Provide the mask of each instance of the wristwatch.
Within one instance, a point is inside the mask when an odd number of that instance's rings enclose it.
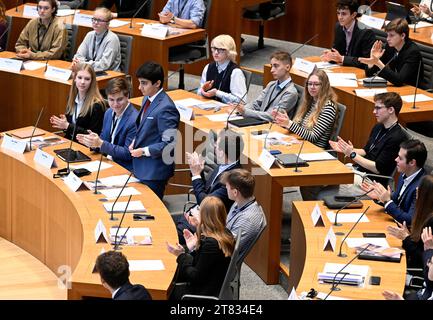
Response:
[[[349,156],[351,158],[349,159],[354,159],[357,155],[358,154],[354,151],[352,151]]]
[[[170,23],[175,24],[175,17],[174,14],[170,21]]]

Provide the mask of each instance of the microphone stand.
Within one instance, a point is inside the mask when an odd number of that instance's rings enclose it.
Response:
[[[131,199],[132,197],[132,195],[130,195],[124,211],[122,215],[121,221],[120,222],[118,227],[117,225],[116,235],[115,233],[114,241],[114,245],[113,250],[121,250],[121,247],[119,247],[119,242],[120,244],[122,240],[126,233],[129,229],[129,226],[126,231],[119,241],[117,243],[116,239],[117,240],[118,233],[120,229],[125,215]],[[114,225],[113,227],[115,227]]]
[[[124,189],[128,183],[129,180],[133,173],[131,172],[122,188],[113,204],[111,211],[111,215],[109,220],[114,221],[118,220],[118,218],[115,218],[113,214],[114,212],[114,207],[121,195]]]
[[[342,246],[347,238],[353,230],[355,227],[359,222],[368,210],[370,207],[369,205],[364,211],[356,222],[352,227],[348,233],[347,234],[342,241],[340,245],[339,252],[338,256],[341,257],[347,257],[347,255],[342,253]]]
[[[375,83],[378,85],[375,85],[374,80],[393,60],[397,57],[397,54],[393,54],[395,55],[384,65],[384,67],[375,73],[372,78],[363,80],[363,85],[366,87],[372,87],[379,86],[377,87],[383,86],[379,83]],[[385,82],[384,87],[386,87],[387,86],[386,79]]]
[[[412,109],[417,109],[416,104],[415,105],[416,101],[417,89],[418,89],[419,81],[420,71],[422,59],[421,59],[419,63],[418,68],[417,79],[416,84],[414,97]]]
[[[245,93],[242,97],[238,102],[237,104],[229,114],[227,118],[225,129],[226,131],[228,128],[228,126],[230,117],[240,104],[243,100],[244,98],[247,94],[247,92],[245,92]]]
[[[275,121],[275,117],[274,117],[270,124],[269,128],[264,140],[264,147],[262,148],[267,149],[267,142],[268,136],[270,133],[272,127]],[[279,105],[276,111],[276,114],[274,115],[277,115],[280,109],[281,105]]]
[[[292,171],[297,172],[301,172],[303,171],[298,168],[299,161],[299,157],[303,148],[305,141],[306,140],[303,140],[299,151],[297,157],[295,167],[296,168]]]
[[[32,151],[32,140],[34,136],[36,129],[40,120],[41,116],[43,113],[44,107],[42,107],[42,109],[40,111],[34,127],[31,135],[29,141],[29,151]]]
[[[97,187],[99,175],[102,161],[103,157],[103,153],[101,153],[100,159],[98,167],[98,169],[95,181],[95,187],[94,194],[96,194],[101,193],[97,191]]]
[[[142,5],[139,8],[134,14],[131,18],[130,23],[130,24],[129,28],[133,28],[132,26],[133,20],[136,16],[141,10],[148,2],[150,0],[145,0],[147,1],[144,1]]]
[[[291,52],[290,55],[292,55],[303,47],[307,44],[309,43],[317,37],[320,34],[318,33],[316,34],[305,42],[300,46]]]

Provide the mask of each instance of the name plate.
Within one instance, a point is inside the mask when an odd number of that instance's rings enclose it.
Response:
[[[19,140],[14,138],[7,135],[4,135],[2,145],[2,147],[11,151],[23,154],[26,149],[27,144],[26,141]]]
[[[378,29],[380,30],[384,24],[385,20],[383,19],[367,15],[363,14],[359,20],[359,21],[367,26],[368,26],[372,28]]]
[[[267,149],[263,149],[260,155],[259,160],[259,161],[264,169],[268,170],[271,168],[275,161],[275,157],[271,154],[270,153]]]
[[[159,25],[161,24],[156,25],[150,24],[144,24],[141,31],[141,35],[144,36],[153,38],[164,39],[167,35],[168,31],[168,27],[164,26]]]
[[[316,66],[315,63],[299,58],[296,58],[293,68],[306,73],[309,74],[313,71]]]
[[[335,251],[336,241],[336,236],[331,226],[325,238],[324,242],[323,251]]]
[[[51,155],[47,153],[40,149],[36,149],[35,155],[34,157],[34,161],[38,164],[46,168],[50,169],[57,166],[55,160],[54,156]]]
[[[78,190],[81,186],[83,183],[84,182],[71,171],[69,175],[64,179],[65,184],[74,192],[78,191]]]
[[[319,226],[324,227],[324,223],[321,211],[319,206],[316,204],[311,214],[312,221],[314,226],[317,227]]]
[[[176,105],[176,107],[179,112],[181,118],[185,120],[193,120],[194,118],[194,113],[192,108],[191,110],[191,108],[178,105]]]
[[[67,81],[68,81],[71,76],[72,72],[72,70],[65,69],[61,68],[53,67],[54,66],[49,66],[48,65],[47,70],[45,73],[45,77],[50,78],[58,79],[66,82]]]
[[[28,17],[39,17],[37,9],[37,6],[35,6],[25,5],[24,8],[23,12],[23,16]]]
[[[77,13],[74,16],[73,24],[78,25],[90,27],[92,27],[92,20],[93,16],[92,15]]]
[[[94,232],[95,242],[98,243],[108,243],[108,239],[106,231],[106,228],[103,223],[101,219],[99,219],[95,228]]]
[[[22,67],[23,67],[23,62],[22,60],[18,60],[6,58],[0,58],[0,69],[3,70],[18,73],[20,72]]]

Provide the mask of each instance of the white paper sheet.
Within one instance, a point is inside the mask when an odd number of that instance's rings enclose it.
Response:
[[[69,9],[59,9],[57,13],[57,16],[60,17],[66,16],[73,15],[75,14],[77,10]],[[78,11],[79,13],[79,10]]]
[[[340,212],[338,215],[338,222],[343,223],[354,223],[358,220],[362,213],[344,213]],[[332,211],[327,211],[327,216],[330,221],[335,221],[335,213]],[[369,222],[369,219],[364,215],[360,221],[360,223],[363,222]]]
[[[128,260],[129,266],[129,270],[132,271],[154,271],[165,270],[165,267],[162,261],[163,260]]]
[[[100,183],[106,186],[123,186],[127,180],[129,175],[116,175],[118,176],[113,176],[99,179]],[[131,176],[128,182],[129,183],[135,182],[139,182],[140,181],[136,178]]]
[[[204,102],[200,100],[192,98],[188,98],[186,99],[176,100],[174,101],[176,105],[180,105],[184,107],[191,107]]]
[[[305,161],[316,161],[329,160],[333,160],[337,159],[327,152],[320,152],[316,153],[302,153],[300,154],[300,158]]]
[[[103,189],[99,191],[107,198],[110,199],[114,199],[118,197],[120,192],[122,189],[120,188],[117,188],[113,189]],[[136,188],[132,187],[127,187],[123,189],[123,190],[121,196],[137,195],[141,194]]]
[[[95,161],[78,164],[69,166],[73,169],[82,168],[84,168],[90,171],[91,172],[98,172],[99,162],[100,161],[96,160]],[[104,163],[106,162],[101,162],[101,169],[99,170],[103,170],[109,168],[113,166],[112,164]]]
[[[146,210],[143,204],[140,200],[136,200],[138,201],[130,201],[126,212],[128,213],[139,212],[146,212]],[[128,202],[126,201],[119,201],[114,205],[114,209],[113,212],[116,213],[123,213],[125,210],[126,206]],[[108,213],[111,213],[113,206],[113,202],[107,202],[109,203],[104,203],[103,205],[105,209]]]
[[[318,69],[330,69],[334,68],[339,67],[339,65],[334,63],[334,64],[329,62],[325,62],[321,61],[322,62],[316,62],[315,65],[316,65]]]
[[[115,19],[114,19],[110,21],[109,27],[111,28],[115,28],[130,24],[130,21],[123,21]]]
[[[45,67],[45,65],[47,64],[34,61],[27,61],[23,63],[23,66],[25,70],[34,70],[39,69]]]
[[[352,248],[364,245],[365,244],[369,244],[369,243],[383,247],[389,248],[389,244],[386,239],[387,238],[348,238],[347,237],[346,242],[349,248]]]
[[[364,97],[372,97],[376,94],[380,93],[384,93],[388,91],[387,90],[386,88],[382,88],[378,89],[355,89],[355,92],[357,96]]]
[[[210,120],[216,122],[226,122],[229,115],[228,113],[220,113],[222,114],[206,115],[205,116]],[[243,119],[243,117],[241,116],[237,116],[236,114],[233,114],[230,116],[230,120],[234,120]]]
[[[331,73],[329,72],[327,73],[331,86],[350,87],[358,87],[358,84],[356,74],[352,73]]]
[[[428,96],[424,94],[417,94],[416,97],[415,102],[421,102],[432,101],[433,99],[433,98]],[[402,100],[407,103],[413,103],[414,99],[414,95],[404,95],[406,96],[401,96]]]
[[[369,267],[368,265],[364,265],[350,264],[343,269],[343,271],[349,273],[353,275],[359,275],[364,277],[368,277],[367,276],[369,272]],[[323,272],[326,273],[332,273],[334,274],[340,271],[345,265],[346,264],[330,263],[326,263]]]

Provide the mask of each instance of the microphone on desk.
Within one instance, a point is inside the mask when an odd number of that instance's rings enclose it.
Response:
[[[44,109],[44,107],[42,107],[37,118],[36,122],[32,131],[32,133],[29,140],[29,151],[32,151],[32,140],[34,136],[36,129],[38,125]]]
[[[281,105],[278,105],[278,107],[276,111],[275,116],[271,122],[265,137],[264,142],[264,147],[262,148],[267,149],[267,142],[268,136],[271,131],[271,129],[275,121],[275,117],[276,117],[281,107]]]
[[[326,300],[333,291],[338,291],[342,289],[338,288],[337,287],[343,280],[346,275],[351,274],[346,272],[345,273],[341,272],[348,266],[366,250],[370,247],[371,244],[367,244],[367,246],[357,254],[347,263],[336,273],[332,281],[331,289],[330,290],[323,300]],[[335,281],[338,274],[343,274],[343,275],[336,284]]]
[[[305,140],[303,140],[299,151],[297,155],[295,166],[294,172],[301,172],[303,171],[298,168],[299,166],[299,158],[303,147],[305,142]]]
[[[363,5],[358,8],[358,13],[362,14],[360,15],[367,14],[367,15],[371,14],[371,10],[372,6],[379,0],[375,0],[374,2],[369,5]]]
[[[347,257],[347,255],[346,254],[342,254],[342,247],[345,241],[350,234],[358,223],[359,223],[362,218],[368,210],[370,207],[369,205],[364,211],[356,222],[352,227],[345,237],[343,239],[340,245],[338,256],[341,257]]]
[[[336,213],[335,212],[334,224],[332,225],[337,226],[342,226],[342,224],[337,222],[337,218],[339,213],[343,210],[348,207],[352,204],[368,194],[374,190],[375,189],[371,189],[366,192],[360,195],[354,197],[354,199],[344,205],[342,208],[338,209]],[[345,233],[335,233],[338,235],[342,235]]]
[[[316,34],[312,37],[306,41],[301,45],[296,48],[296,49],[291,52],[290,53],[291,56],[296,52],[302,48],[316,38],[319,34],[318,32],[317,34]]]
[[[98,194],[97,187],[99,175],[102,161],[103,157],[103,153],[101,151],[101,154],[100,158],[97,172],[95,182],[95,187],[94,194]]]
[[[121,248],[119,245],[129,229],[129,226],[118,242],[117,239],[118,233],[120,229],[125,215],[131,199],[132,197],[132,195],[130,195],[124,211],[122,215],[121,221],[120,222],[118,227],[117,225],[116,235],[115,233],[114,241],[114,245],[113,250],[120,250]],[[113,227],[115,227],[114,225]]]
[[[373,76],[374,77],[368,78],[363,80],[363,85],[366,87],[386,87],[387,85],[387,80],[383,79],[379,79],[375,81],[374,81],[379,74],[398,56],[396,52],[393,57],[385,64],[383,68],[376,72]]]
[[[416,99],[417,91],[419,84],[419,79],[421,67],[422,59],[421,59],[418,66],[417,78],[415,90],[414,99],[412,109],[417,109],[416,104]]]
[[[21,0],[17,0],[16,3],[16,10],[14,11],[19,12],[18,9],[18,5],[20,1]],[[23,3],[24,3],[24,2],[23,1]]]
[[[114,202],[112,207],[111,210],[111,214],[110,219],[111,221],[115,221],[118,220],[118,219],[114,217],[113,213],[114,211],[114,207],[121,195],[124,189],[128,183],[133,173],[131,172],[128,177],[126,181],[118,195]]]
[[[130,27],[128,28],[132,28],[132,26],[133,20],[136,16],[141,10],[148,2],[150,0],[146,0],[133,15],[131,18],[130,23]]]
[[[228,128],[229,121],[230,117],[240,104],[240,103],[244,101],[243,100],[247,94],[247,92],[245,92],[245,93],[239,100],[237,104],[229,114],[227,118],[226,123],[225,130],[229,129]]]
[[[47,57],[46,60],[44,72],[46,72],[47,71],[48,63],[50,59]]]
[[[0,42],[3,38],[3,37],[7,34],[11,27],[11,24],[8,24],[7,28],[5,30],[0,36]],[[1,48],[0,46],[0,51],[3,51],[7,49],[5,48]]]

